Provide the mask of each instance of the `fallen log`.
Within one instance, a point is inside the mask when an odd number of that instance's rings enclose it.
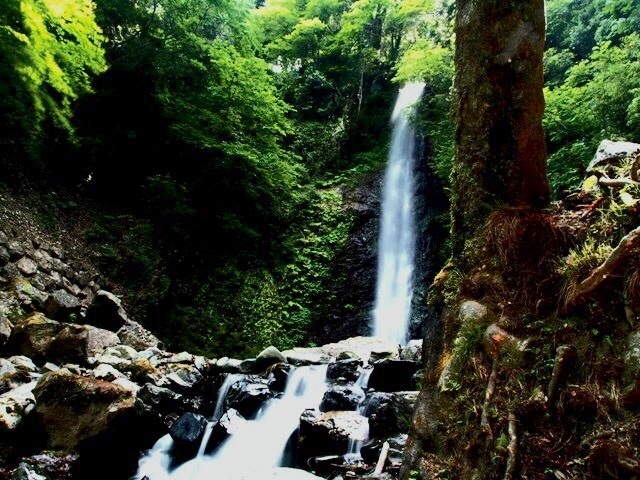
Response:
[[[382,473],[388,454],[390,447],[390,443],[385,441],[382,447],[379,458],[374,471],[374,475],[379,475]]]
[[[517,423],[517,419],[514,412],[509,412],[508,417],[508,422],[509,444],[507,448],[508,454],[504,478],[504,480],[512,480],[517,477],[515,475],[517,465],[518,449]]]

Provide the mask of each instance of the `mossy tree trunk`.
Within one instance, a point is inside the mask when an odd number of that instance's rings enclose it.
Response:
[[[546,172],[546,152],[542,121],[544,108],[543,85],[543,55],[545,32],[544,0],[457,0],[456,35],[456,70],[455,87],[457,98],[456,156],[452,180],[453,190],[452,224],[455,255],[464,255],[465,244],[474,234],[491,210],[502,205],[521,207],[541,207],[549,202],[550,192]]]

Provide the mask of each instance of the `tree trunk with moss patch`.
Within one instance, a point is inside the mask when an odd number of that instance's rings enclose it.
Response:
[[[491,210],[501,205],[528,207],[541,207],[548,203],[550,195],[549,185],[546,174],[546,152],[542,121],[544,108],[543,85],[543,54],[545,33],[544,0],[458,0],[456,24],[456,72],[455,87],[457,98],[456,156],[452,180],[454,190],[452,215],[454,254],[463,255],[466,243],[474,234]]]

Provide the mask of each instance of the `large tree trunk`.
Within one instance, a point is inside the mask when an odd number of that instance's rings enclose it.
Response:
[[[544,0],[457,0],[456,37],[456,73],[455,86],[457,101],[456,157],[452,181],[453,189],[453,225],[454,253],[460,255],[464,252],[465,243],[482,223],[491,209],[502,204],[513,206],[536,207],[544,206],[549,200],[550,192],[546,172],[546,151],[542,123],[544,107],[543,88],[543,54],[545,33]]]

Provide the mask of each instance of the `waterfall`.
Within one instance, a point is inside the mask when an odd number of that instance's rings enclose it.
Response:
[[[415,244],[414,195],[414,172],[416,152],[416,133],[410,119],[415,110],[414,106],[421,97],[424,87],[424,83],[412,83],[404,86],[400,91],[392,115],[393,128],[391,148],[383,186],[378,254],[378,267],[373,329],[374,336],[395,343],[403,344],[407,342],[413,287],[414,256]]]
[[[291,373],[284,392],[281,398],[273,399],[262,408],[255,420],[248,421],[231,436],[211,455],[206,454],[206,443],[217,418],[208,427],[197,456],[171,471],[171,451],[173,442],[169,434],[159,440],[149,452],[140,460],[138,472],[135,478],[140,479],[146,476],[153,480],[202,480],[214,478],[222,480],[229,478],[243,471],[255,471],[256,469],[280,466],[288,440],[298,427],[301,414],[308,408],[318,408],[326,388],[326,365],[295,368]],[[228,375],[218,394],[215,418],[221,416],[225,397],[230,387],[242,375]]]

